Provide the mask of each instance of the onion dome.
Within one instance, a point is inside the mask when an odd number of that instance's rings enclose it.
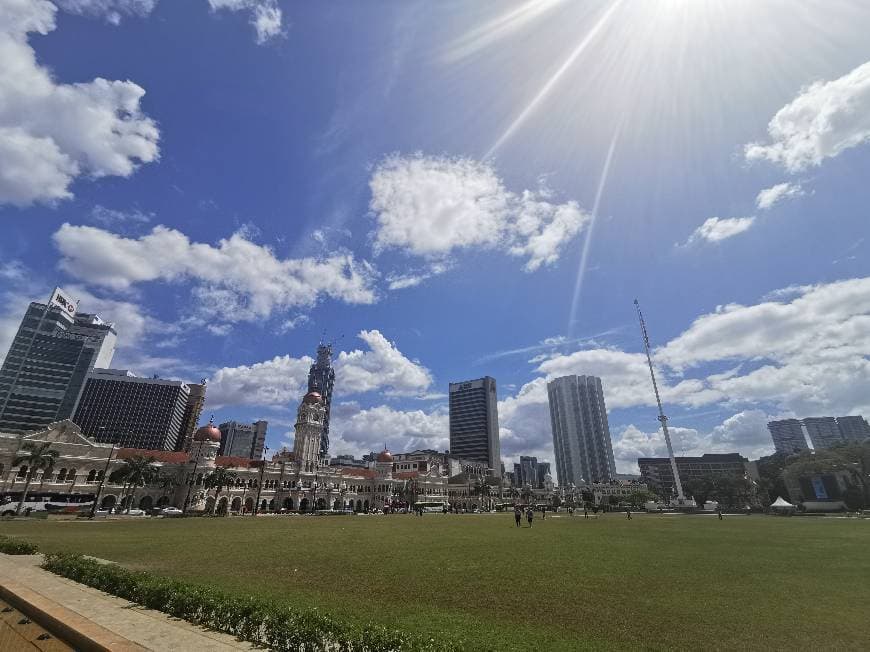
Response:
[[[393,457],[389,451],[385,448],[382,452],[378,454],[376,458],[377,462],[392,463],[393,461]]]
[[[200,442],[208,442],[208,441],[220,443],[222,435],[219,429],[215,427],[212,419],[208,424],[197,429],[193,437],[193,441]]]
[[[307,393],[303,399],[303,403],[310,404],[318,404],[322,403],[322,398],[321,394],[315,391],[310,391],[312,392]]]

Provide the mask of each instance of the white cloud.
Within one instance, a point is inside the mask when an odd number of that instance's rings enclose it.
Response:
[[[700,432],[693,428],[669,427],[669,433],[677,456],[698,456],[708,453],[727,453],[738,452],[751,460],[773,453],[773,446],[766,424],[772,417],[762,410],[745,410],[729,417],[708,432]],[[618,473],[638,473],[637,457],[666,457],[668,453],[662,431],[646,432],[632,424],[614,434],[613,449]]]
[[[434,262],[422,269],[413,270],[400,274],[393,273],[386,276],[386,280],[388,284],[388,289],[392,291],[395,290],[404,289],[417,286],[426,280],[433,277],[444,273],[450,269],[451,265],[445,261]]]
[[[307,375],[313,359],[307,356],[297,359],[285,354],[256,364],[222,368],[216,371],[209,380],[206,397],[209,409],[216,409],[228,405],[278,406],[294,407],[302,397],[307,386]]]
[[[564,245],[578,234],[591,218],[574,200],[561,204],[551,203],[549,190],[514,192],[507,190],[490,165],[466,158],[431,157],[417,154],[411,157],[389,156],[378,165],[369,181],[372,194],[370,206],[378,225],[374,234],[376,251],[396,247],[416,255],[442,260],[456,250],[469,248],[502,249],[515,256],[526,258],[525,271],[532,271],[557,261]]]
[[[130,176],[139,163],[155,161],[158,157],[159,131],[154,121],[142,114],[139,104],[145,90],[131,81],[113,81],[97,78],[90,82],[70,84],[57,83],[46,68],[37,63],[34,50],[28,42],[28,33],[46,34],[55,29],[55,6],[45,0],[4,0],[0,5],[0,94],[3,100],[0,104],[0,202],[24,206],[37,202],[52,202],[72,197],[69,187],[77,177]]]
[[[784,182],[762,190],[758,194],[756,198],[756,205],[758,209],[765,210],[770,209],[777,203],[782,200],[799,196],[803,194],[801,185],[797,183]]]
[[[333,405],[330,421],[330,449],[333,454],[353,454],[358,456],[369,452],[382,450],[384,445],[394,452],[400,452],[421,449],[445,450],[449,448],[449,416],[443,409],[426,412],[419,410],[399,410],[383,405],[362,410],[358,404],[353,402]]]
[[[258,44],[262,44],[273,38],[283,34],[282,22],[283,18],[282,11],[275,0],[208,0],[210,6],[213,11],[226,10],[235,12],[240,11],[249,11],[251,15],[250,22],[256,32]]]
[[[92,16],[102,17],[112,24],[119,25],[123,17],[134,16],[142,17],[150,15],[159,0],[52,0],[59,8],[69,13]]]
[[[377,330],[359,332],[358,337],[368,345],[367,351],[340,352],[335,360],[336,379],[335,392],[337,400],[355,394],[378,390],[395,395],[415,395],[424,391],[431,385],[432,379],[428,370],[418,363],[408,359]],[[208,395],[209,406],[213,409],[224,405],[285,406],[295,409],[307,386],[307,374],[313,361],[311,357],[294,358],[286,354],[260,363],[219,369],[210,380]]]
[[[707,219],[703,224],[694,231],[683,246],[689,246],[702,241],[710,243],[716,243],[739,234],[749,229],[755,221],[755,217],[722,218],[716,217],[712,217]]]
[[[357,335],[370,347],[368,351],[355,350],[350,352],[341,352],[335,361],[336,383],[349,393],[364,392],[385,388],[391,393],[397,395],[416,395],[428,389],[432,382],[432,377],[429,371],[420,364],[405,357],[392,342],[388,341],[378,330],[362,331]]]
[[[149,222],[155,217],[154,213],[147,213],[137,209],[133,209],[125,211],[121,210],[107,208],[101,205],[96,205],[91,211],[90,216],[91,220],[105,227],[110,227],[125,224],[144,224]]]
[[[866,62],[842,77],[828,82],[818,81],[802,89],[797,97],[778,111],[767,126],[771,143],[751,143],[745,146],[745,156],[748,161],[766,160],[782,166],[790,172],[799,172],[813,166],[819,166],[825,159],[835,157],[844,151],[870,140],[870,62]]]
[[[241,231],[219,242],[217,246],[192,242],[182,232],[158,225],[149,233],[138,238],[126,238],[99,228],[64,224],[52,237],[62,256],[61,267],[75,277],[90,283],[122,290],[138,283],[159,280],[167,281],[192,280],[197,284],[193,291],[201,310],[208,312],[216,320],[229,322],[254,320],[270,316],[273,311],[302,306],[313,306],[322,294],[352,304],[373,303],[376,297],[372,285],[375,273],[368,263],[356,261],[350,253],[337,253],[325,258],[280,259],[269,247],[255,244]]]

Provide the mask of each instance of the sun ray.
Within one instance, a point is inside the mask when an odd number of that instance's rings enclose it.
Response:
[[[591,219],[586,231],[570,310],[568,332],[571,333],[576,322],[583,282],[587,267],[589,253],[595,225],[598,217],[602,196],[607,183],[611,164],[622,127],[621,120],[611,140],[598,185],[593,206]]]
[[[621,0],[616,0],[603,14],[551,77],[547,81],[514,120],[507,129],[497,140],[487,152],[484,158],[490,158],[501,145],[508,140],[558,83],[565,73],[595,38],[621,3]]]

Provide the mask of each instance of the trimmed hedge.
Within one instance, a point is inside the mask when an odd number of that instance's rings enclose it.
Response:
[[[35,544],[25,541],[9,538],[4,536],[0,536],[0,553],[11,555],[32,555],[38,553],[38,548]]]
[[[42,567],[51,572],[178,618],[282,652],[310,652],[324,650],[332,652],[457,652],[464,649],[460,642],[443,641],[417,636],[375,625],[357,627],[342,623],[316,610],[300,610],[273,600],[251,596],[242,597],[216,589],[158,576],[142,571],[133,571],[114,564],[107,564],[75,554],[47,553]]]

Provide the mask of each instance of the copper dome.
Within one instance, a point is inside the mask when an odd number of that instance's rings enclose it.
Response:
[[[221,433],[219,429],[215,427],[213,423],[209,422],[210,423],[199,428],[195,433],[192,439],[197,442],[203,442],[210,441],[220,443],[221,439]]]
[[[376,457],[377,462],[388,462],[393,463],[393,457],[390,452],[386,448],[380,453]]]

